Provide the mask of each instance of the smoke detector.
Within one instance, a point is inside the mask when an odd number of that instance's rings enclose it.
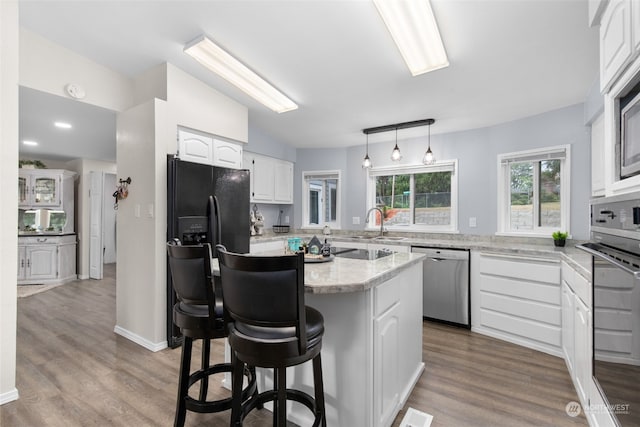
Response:
[[[65,86],[65,90],[68,95],[73,98],[78,99],[83,99],[86,95],[85,89],[76,84],[70,83]]]

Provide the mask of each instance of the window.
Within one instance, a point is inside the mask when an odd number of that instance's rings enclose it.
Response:
[[[569,146],[561,146],[523,152],[503,154],[498,157],[499,165],[499,187],[498,192],[499,232],[507,234],[517,234],[549,236],[555,230],[569,231]]]
[[[449,161],[430,166],[414,166],[395,168],[388,168],[370,169],[369,174],[369,197],[368,204],[369,208],[378,207],[383,211],[384,225],[388,230],[404,230],[408,231],[425,230],[445,232],[450,231],[457,231],[457,180],[456,173],[457,161]],[[368,227],[377,229],[380,225],[380,213],[376,212],[374,217],[370,217]]]
[[[303,227],[312,228],[321,228],[326,225],[336,229],[340,228],[339,217],[340,219],[339,203],[340,197],[339,193],[340,171],[311,171],[309,172],[303,172]]]

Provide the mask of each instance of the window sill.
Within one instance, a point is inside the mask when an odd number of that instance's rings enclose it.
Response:
[[[547,231],[538,233],[528,232],[530,233],[524,232],[496,232],[495,235],[505,237],[524,237],[547,238],[552,238],[551,234],[556,230],[551,231]],[[567,239],[573,238],[569,235]]]

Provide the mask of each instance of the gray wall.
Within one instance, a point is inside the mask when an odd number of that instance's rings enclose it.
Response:
[[[459,232],[468,234],[491,235],[497,231],[497,154],[567,144],[571,144],[571,234],[574,239],[589,239],[588,204],[590,193],[590,129],[584,125],[585,113],[583,103],[511,122],[491,127],[447,134],[437,134],[437,122],[432,126],[431,147],[437,160],[458,159],[459,171]],[[295,226],[299,227],[301,223],[301,172],[308,170],[341,169],[342,173],[342,229],[362,230],[366,204],[366,173],[360,166],[366,148],[362,146],[339,149],[298,149],[294,176]],[[420,164],[427,145],[426,138],[403,140],[399,132],[398,143],[403,154],[402,165]],[[390,132],[385,134],[388,141],[369,144],[369,154],[375,166],[392,166],[389,156],[394,144],[395,134]],[[470,217],[477,217],[477,227],[472,228],[468,226]],[[352,225],[353,216],[359,216],[361,225]]]

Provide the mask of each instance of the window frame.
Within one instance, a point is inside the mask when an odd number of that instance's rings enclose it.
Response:
[[[459,197],[458,188],[458,159],[448,160],[439,161],[432,165],[388,166],[384,167],[370,168],[367,174],[367,198],[366,203],[367,211],[375,206],[376,188],[375,177],[386,175],[413,175],[421,173],[446,172],[451,172],[451,199],[450,224],[445,226],[441,225],[410,224],[406,225],[384,226],[385,230],[391,231],[408,232],[426,232],[449,233],[459,233],[458,226]],[[364,218],[365,222],[365,230],[372,231],[379,230],[380,227],[375,225],[375,221],[366,222],[367,218]],[[413,217],[415,200],[412,195],[409,208]],[[415,195],[413,184],[415,180],[411,179],[411,194]]]
[[[337,230],[341,229],[341,191],[342,193],[341,187],[342,175],[340,170],[318,170],[314,171],[302,171],[302,229],[323,229],[325,225]],[[321,221],[320,224],[310,224],[309,219],[309,204],[310,200],[309,197],[310,183],[308,180],[309,177],[317,177],[320,176],[325,176],[319,179],[329,179],[333,178],[337,179],[336,192],[336,221],[327,222]]]
[[[498,182],[497,205],[497,230],[496,235],[511,236],[542,237],[550,237],[553,232],[558,230],[570,232],[570,217],[571,211],[570,207],[571,171],[571,146],[567,144],[523,151],[498,154],[497,159]],[[559,227],[545,227],[534,225],[532,230],[512,230],[510,218],[510,191],[511,187],[510,164],[529,162],[536,162],[560,159],[560,183],[561,187],[560,196],[561,207],[560,212],[561,223]],[[537,186],[534,186],[534,220],[536,211],[539,211],[539,199],[540,195]]]

